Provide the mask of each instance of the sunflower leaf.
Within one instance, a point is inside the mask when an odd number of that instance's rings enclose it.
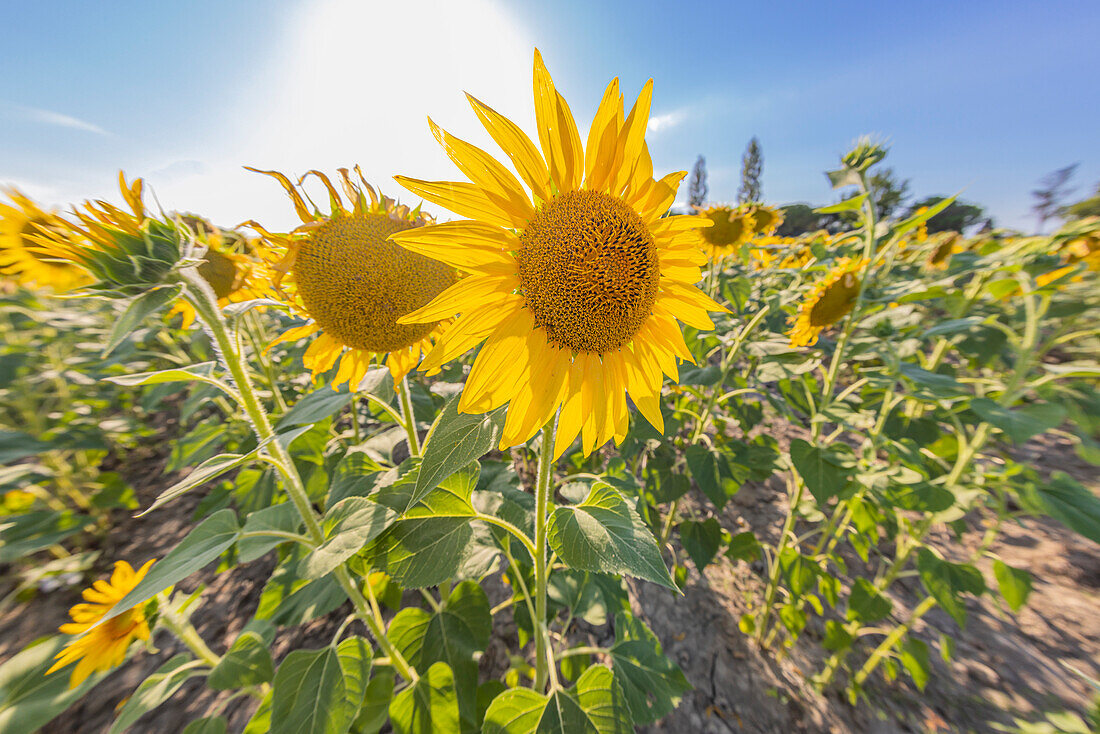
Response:
[[[433,425],[425,442],[422,461],[415,489],[409,500],[409,508],[438,486],[447,477],[480,458],[498,443],[503,427],[505,418],[504,406],[484,415],[458,413],[459,396],[455,396],[445,407]]]
[[[569,734],[575,732],[586,732],[598,734],[628,734],[634,731],[634,723],[622,689],[611,670],[601,665],[596,665],[589,668],[582,674],[573,688],[566,690],[558,689],[549,697],[525,688],[513,688],[498,695],[488,707],[482,732],[488,734]]]
[[[586,499],[578,505],[557,507],[550,516],[547,527],[547,537],[551,547],[566,564],[575,569],[617,574],[626,574],[645,579],[674,590],[676,587],[661,557],[656,541],[635,510],[622,495],[606,483],[597,482],[592,487]]]

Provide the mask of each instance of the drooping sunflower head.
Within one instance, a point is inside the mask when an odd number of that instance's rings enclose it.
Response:
[[[9,189],[4,191],[11,203],[0,203],[0,274],[24,286],[35,287],[50,287],[59,292],[65,292],[89,282],[90,278],[86,272],[69,261],[59,258],[51,252],[50,241],[66,240],[70,237],[67,223],[57,214],[43,210],[31,199],[17,189]]]
[[[272,288],[298,314],[311,322],[286,332],[275,341],[287,341],[320,332],[305,354],[305,363],[315,377],[341,362],[333,387],[349,382],[358,385],[375,355],[388,355],[386,361],[395,379],[402,379],[418,362],[423,351],[431,347],[431,338],[441,327],[443,318],[420,324],[398,323],[398,318],[419,309],[457,281],[455,268],[402,248],[389,240],[390,235],[431,223],[430,217],[378,195],[364,179],[354,183],[347,169],[339,169],[344,191],[350,203],[347,207],[328,178],[318,171],[307,172],[321,180],[330,197],[331,211],[327,216],[306,206],[308,198],[302,186],[305,176],[295,184],[278,172],[258,171],[277,179],[291,197],[303,225],[288,234],[272,234],[253,221],[248,224],[262,233],[273,248]]]
[[[143,201],[144,181],[140,178],[129,184],[120,170],[119,179],[121,194],[131,211],[127,211],[102,200],[86,201],[83,207],[75,210],[77,222],[66,222],[68,236],[49,239],[46,249],[51,256],[74,263],[90,273],[94,282],[87,288],[108,295],[130,297],[165,285],[173,280],[172,274],[192,248],[195,239],[186,226],[167,218],[155,218],[146,213]]]
[[[451,265],[468,276],[400,322],[417,325],[460,314],[420,367],[432,370],[484,342],[467,380],[458,410],[474,414],[509,404],[500,446],[518,446],[559,414],[554,450],[559,456],[580,433],[584,453],[626,434],[629,420],[627,392],[646,419],[663,431],[659,399],[664,375],[677,379],[677,358],[692,361],[676,318],[699,329],[714,328],[707,312],[725,310],[694,287],[706,258],[701,230],[727,215],[665,216],[686,171],[655,179],[645,137],[653,84],[649,81],[627,115],[617,78],[607,87],[583,146],[569,106],[557,90],[536,49],[533,82],[539,148],[518,126],[477,99],[467,96],[476,115],[516,169],[517,176],[488,153],[447,133],[428,120],[433,134],[470,182],[432,182],[400,176],[396,179],[409,190],[467,219],[394,233],[391,239],[405,248]]]
[[[149,640],[150,631],[142,604],[101,622],[105,614],[142,580],[153,563],[151,559],[136,571],[126,561],[117,561],[109,581],[99,580],[81,593],[85,601],[72,607],[70,611],[71,623],[61,625],[60,632],[70,635],[81,635],[66,646],[56,657],[57,662],[47,671],[48,675],[79,660],[70,677],[70,688],[75,688],[94,672],[110,670],[123,662],[133,640]]]
[[[177,216],[178,221],[188,228],[195,236],[196,245],[194,257],[201,260],[195,270],[211,288],[220,306],[267,297],[270,290],[271,274],[260,244],[256,242],[251,242],[240,233],[230,230],[224,230],[195,214]],[[183,317],[183,328],[189,328],[197,314],[189,302],[181,298],[168,316],[178,313]]]
[[[853,309],[861,289],[862,273],[867,264],[866,258],[857,260],[842,257],[819,284],[815,286],[800,305],[789,334],[791,346],[811,346],[816,343],[821,332],[826,328],[840,321]]]

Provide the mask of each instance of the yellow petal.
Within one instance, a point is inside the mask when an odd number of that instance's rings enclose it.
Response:
[[[522,296],[514,295],[509,298],[476,308],[466,313],[443,332],[437,339],[434,347],[423,361],[420,369],[430,373],[468,351],[485,339],[522,305]]]
[[[489,134],[510,159],[521,177],[531,190],[532,194],[535,198],[544,202],[550,199],[550,179],[547,167],[536,147],[522,130],[510,120],[467,93],[467,99]]]
[[[419,309],[398,319],[398,324],[430,323],[468,311],[492,301],[500,300],[519,286],[519,279],[514,275],[496,276],[475,275],[458,281],[443,291],[430,302]]]
[[[245,166],[246,170],[248,170],[273,177],[279,182],[290,197],[294,205],[296,212],[303,223],[309,223],[316,219],[309,210],[296,188],[288,178],[280,172],[274,171],[267,171]]]
[[[635,104],[627,118],[619,135],[618,146],[616,157],[617,165],[611,181],[611,191],[613,195],[619,195],[628,183],[640,156],[644,144],[646,128],[648,124],[652,94],[653,80],[649,79],[644,85]]]
[[[606,182],[607,174],[614,161],[619,128],[619,119],[622,113],[622,98],[618,87],[619,81],[616,76],[609,84],[598,107],[589,131],[585,152],[585,187],[592,190],[604,190]]]
[[[548,164],[551,178],[561,192],[572,191],[577,187],[582,171],[577,170],[583,163],[583,152],[579,150],[579,134],[568,107],[555,89],[551,78],[543,62],[540,52],[536,48],[534,58],[533,87],[537,129],[544,157]]]
[[[529,220],[502,206],[499,201],[492,200],[480,187],[473,184],[461,182],[432,182],[401,176],[394,176],[395,180],[404,187],[415,194],[463,217],[475,219],[510,228],[524,228]]]
[[[428,122],[434,136],[457,167],[485,192],[488,197],[523,220],[528,222],[534,215],[534,209],[524,190],[514,176],[489,154],[475,146],[456,138],[440,128],[429,117]]]
[[[535,331],[533,317],[528,309],[518,308],[509,314],[488,337],[469,374],[458,409],[462,412],[486,412],[502,405],[515,396],[529,371],[532,363],[532,350],[540,337]]]
[[[516,235],[500,227],[476,221],[460,220],[404,230],[391,235],[389,239],[404,248],[442,262],[467,272],[480,272],[487,269],[498,274],[502,266],[514,271],[516,267],[514,259],[509,253],[520,248],[520,240]]]

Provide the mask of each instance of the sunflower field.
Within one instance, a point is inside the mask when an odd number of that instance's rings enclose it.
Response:
[[[142,179],[119,176],[122,206],[93,199],[56,213],[11,188],[0,206],[0,611],[7,621],[0,675],[0,732],[71,731],[88,716],[110,731],[181,731],[187,734],[508,732],[975,730],[1088,732],[1099,726],[1098,595],[1060,599],[1083,629],[1082,653],[1017,695],[951,698],[947,678],[981,650],[972,630],[1022,620],[1044,576],[1011,553],[1036,526],[1061,534],[1095,570],[1100,517],[1095,475],[1100,453],[1100,219],[1077,219],[1051,235],[928,233],[927,224],[951,199],[901,219],[881,219],[868,182],[888,150],[861,138],[827,175],[834,188],[857,193],[819,213],[843,215],[844,229],[778,237],[782,211],[762,202],[704,205],[685,215],[670,212],[685,172],[655,173],[646,142],[653,82],[626,103],[617,78],[607,86],[590,127],[581,130],[536,50],[533,77],[537,141],[476,97],[468,103],[500,151],[486,152],[429,123],[429,131],[467,180],[441,183],[402,175],[379,189],[354,168],[299,173],[252,169],[281,190],[302,225],[283,233],[251,220],[233,228],[155,205]]]

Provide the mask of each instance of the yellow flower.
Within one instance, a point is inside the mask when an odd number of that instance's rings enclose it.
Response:
[[[73,622],[61,625],[60,632],[70,635],[83,635],[70,642],[57,656],[57,661],[46,673],[51,673],[79,660],[70,677],[70,688],[75,688],[94,672],[104,672],[123,663],[131,642],[137,639],[147,640],[151,634],[142,606],[137,606],[98,624],[105,614],[141,581],[153,563],[151,559],[135,572],[126,561],[116,561],[110,581],[98,580],[81,594],[86,602],[71,607],[70,614]]]
[[[88,274],[70,262],[57,258],[43,239],[67,238],[68,229],[65,222],[56,214],[42,210],[34,201],[16,189],[5,190],[12,203],[6,204],[0,203],[0,273],[25,286],[48,286],[61,293],[90,282]]]
[[[827,327],[840,321],[852,310],[859,295],[861,287],[861,272],[867,264],[867,259],[854,260],[843,257],[821,282],[817,285],[800,305],[792,329],[789,333],[791,347],[810,346],[816,343],[821,332]]]
[[[935,270],[941,270],[947,267],[951,257],[954,253],[960,250],[958,245],[962,237],[957,233],[952,232],[940,234],[937,243],[930,253],[927,262],[929,268]]]
[[[735,207],[719,204],[700,211],[701,215],[707,217],[713,225],[700,232],[705,243],[705,247],[711,259],[719,259],[735,251],[743,244],[752,240],[756,233],[753,208],[742,205]]]
[[[199,217],[185,216],[180,218],[195,235],[197,241],[205,245],[206,250],[202,257],[203,261],[197,268],[198,273],[211,287],[217,299],[218,305],[223,308],[228,304],[262,298],[269,295],[271,274],[267,263],[258,257],[251,257],[240,250],[257,250],[258,243],[250,243],[237,232],[226,232]],[[168,315],[182,314],[184,330],[189,328],[196,318],[195,310],[186,299],[180,299]]]
[[[340,366],[331,384],[334,389],[347,382],[354,388],[361,382],[375,355],[388,355],[385,360],[395,381],[401,380],[418,363],[444,325],[442,316],[424,324],[398,324],[397,318],[422,307],[456,281],[455,269],[419,254],[412,253],[387,240],[391,234],[423,226],[432,219],[387,197],[379,198],[359,173],[362,188],[351,180],[348,169],[340,169],[343,188],[352,208],[346,208],[329,179],[318,171],[309,171],[323,183],[330,198],[331,214],[326,217],[307,207],[297,187],[280,172],[256,171],[276,178],[288,193],[303,224],[288,235],[272,234],[253,221],[248,223],[273,246],[273,289],[297,313],[311,322],[284,332],[272,344],[320,333],[304,354],[304,362],[315,378],[339,362]]]
[[[754,236],[768,236],[773,234],[784,221],[784,217],[783,213],[780,209],[760,203],[754,203],[749,205],[751,209]]]
[[[665,216],[686,171],[655,180],[644,136],[651,102],[652,80],[646,83],[634,107],[625,115],[617,78],[607,87],[584,146],[568,105],[556,89],[537,49],[534,60],[535,112],[542,154],[515,124],[473,97],[468,100],[490,135],[506,153],[531,193],[530,197],[513,174],[486,152],[451,136],[429,121],[431,129],[451,159],[473,181],[436,183],[398,176],[397,180],[409,190],[468,219],[396,234],[392,239],[408,249],[441,260],[469,274],[424,307],[400,320],[404,323],[427,322],[462,314],[425,359],[422,369],[434,369],[485,341],[467,379],[458,410],[479,414],[510,402],[500,446],[523,444],[561,409],[553,453],[559,456],[580,432],[586,455],[612,438],[625,438],[629,419],[626,390],[646,419],[663,432],[659,398],[664,374],[677,379],[677,359],[692,360],[676,319],[699,329],[714,328],[708,312],[725,310],[694,287],[706,260],[697,228],[710,224],[705,216]]]
[[[7,513],[20,513],[29,510],[33,505],[36,497],[30,492],[25,490],[13,489],[4,493],[2,502],[0,504]]]

